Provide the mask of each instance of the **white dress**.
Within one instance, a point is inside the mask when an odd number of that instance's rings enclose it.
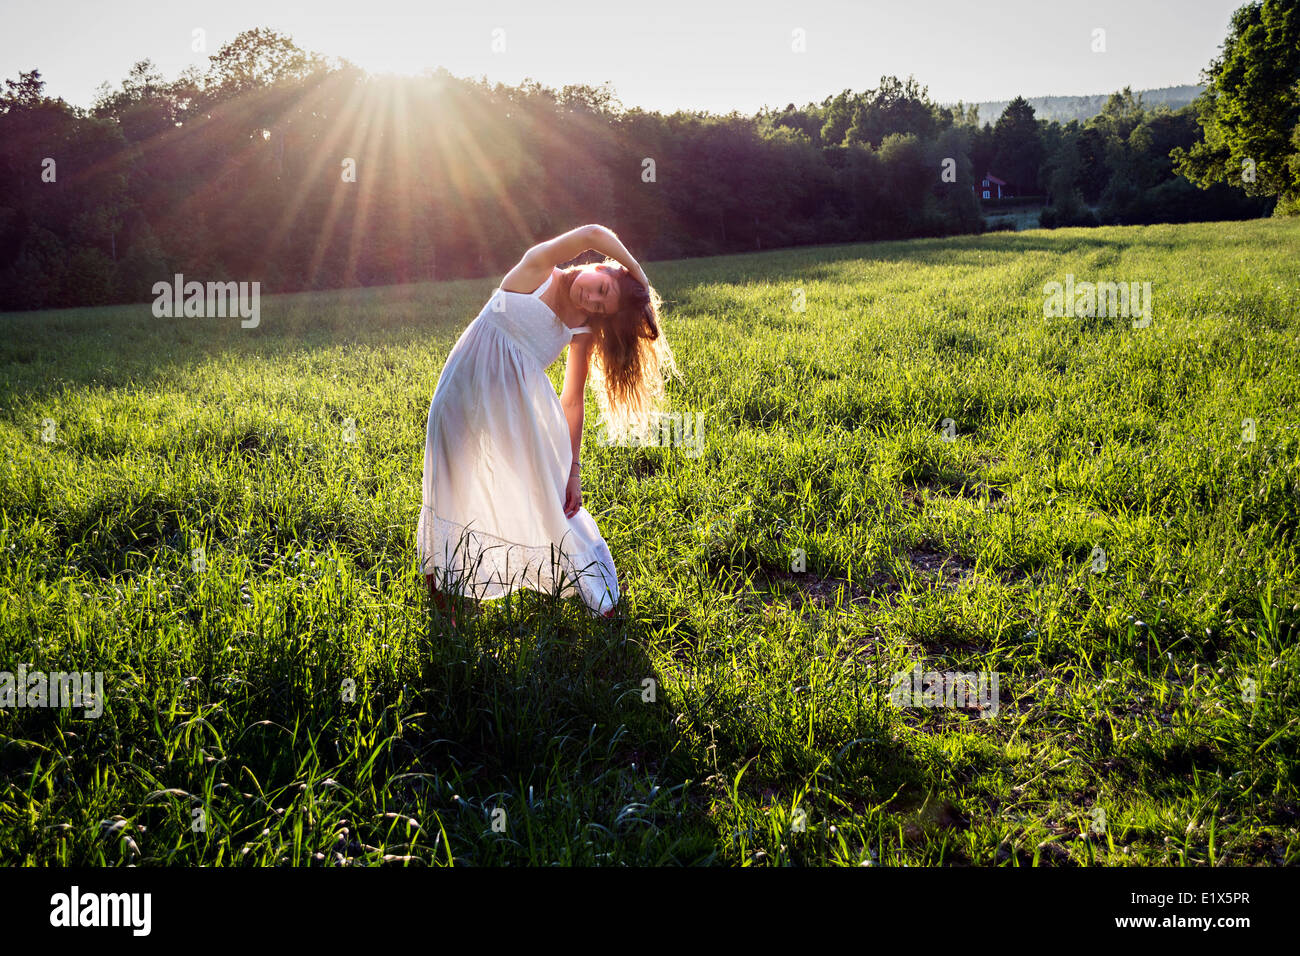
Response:
[[[428,414],[423,472],[423,505],[417,527],[417,543],[423,574],[435,574],[435,584],[481,600],[499,598],[521,586],[569,598],[576,593],[593,613],[602,613],[618,603],[619,587],[610,551],[585,506],[569,519],[562,505],[573,458],[570,430],[558,397],[545,371],[575,335],[590,329],[569,329],[541,299],[555,272],[533,294],[497,290],[452,347],[436,386]]]

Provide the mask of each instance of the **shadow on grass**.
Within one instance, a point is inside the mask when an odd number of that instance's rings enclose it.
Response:
[[[702,771],[675,731],[675,715],[663,692],[650,693],[661,681],[643,648],[645,637],[633,621],[594,619],[577,603],[522,588],[499,600],[484,602],[456,627],[431,608],[420,648],[421,670],[410,727],[402,748],[406,763],[399,789],[418,804],[435,793],[454,859],[475,864],[687,864],[713,861],[715,838],[695,796]]]

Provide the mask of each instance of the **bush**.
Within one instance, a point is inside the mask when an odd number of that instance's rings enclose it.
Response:
[[[1077,226],[1094,227],[1100,224],[1097,215],[1089,208],[1080,202],[1044,207],[1039,216],[1039,227],[1047,229]]]
[[[58,305],[67,268],[63,244],[55,234],[34,224],[28,229],[17,258],[12,266],[0,273],[0,310],[22,310],[39,309]]]
[[[81,246],[74,249],[69,261],[67,271],[59,297],[60,304],[66,307],[107,304],[116,300],[115,264],[104,252],[92,247]]]
[[[117,264],[115,277],[118,301],[129,302],[151,301],[152,297],[152,286],[159,281],[171,281],[171,274],[161,247],[156,237],[146,224],[142,228],[140,236],[132,243]]]

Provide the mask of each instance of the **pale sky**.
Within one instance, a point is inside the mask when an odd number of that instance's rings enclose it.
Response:
[[[346,58],[371,73],[411,73],[442,66],[455,75],[516,84],[528,77],[557,90],[565,84],[611,82],[622,104],[669,112],[679,108],[723,113],[820,101],[847,88],[859,91],[875,87],[882,75],[915,76],[937,103],[1007,99],[1017,95],[1082,95],[1195,83],[1224,40],[1232,11],[1245,0],[859,0],[736,0],[730,3],[672,0],[583,4],[448,0],[207,0],[3,0],[0,39],[0,79],[39,67],[49,94],[86,107],[103,80],[117,87],[135,61],[150,57],[168,79],[206,57],[191,50],[193,30],[204,29],[209,54],[243,30],[265,25],[289,33],[303,49]],[[1104,29],[1105,52],[1092,51],[1096,28]],[[792,50],[797,29],[806,37],[806,53]],[[504,50],[493,51],[494,30],[504,31]]]

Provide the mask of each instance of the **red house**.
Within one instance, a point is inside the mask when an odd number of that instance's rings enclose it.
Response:
[[[986,171],[979,184],[975,188],[982,199],[998,199],[1013,196],[1013,191],[1009,184]]]

